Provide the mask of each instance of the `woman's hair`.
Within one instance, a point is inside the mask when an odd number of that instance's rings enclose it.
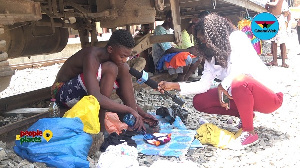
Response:
[[[231,49],[229,39],[230,34],[235,30],[235,29],[234,25],[225,18],[222,17],[214,13],[210,13],[212,14],[209,14],[204,17],[200,18],[199,22],[195,25],[194,36],[196,38],[195,40],[200,49],[203,48],[205,49],[206,47],[211,49],[210,54],[204,54],[207,52],[203,51],[201,52],[203,52],[206,59],[211,59],[214,55],[216,59],[216,60],[222,67],[226,68],[227,66],[227,60],[230,55],[231,51]],[[201,44],[201,42],[199,38],[197,38],[197,34],[198,32],[203,35],[207,42],[206,45]]]
[[[106,46],[123,46],[127,48],[132,49],[135,45],[134,39],[133,38],[130,32],[126,30],[122,29],[118,30],[117,30],[113,32]]]

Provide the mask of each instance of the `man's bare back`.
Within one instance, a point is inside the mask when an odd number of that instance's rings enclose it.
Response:
[[[95,74],[96,74],[100,64],[109,60],[109,56],[104,48],[92,47],[88,47],[90,48],[85,48],[79,51],[66,60],[66,61],[61,68],[58,73],[55,82],[66,82],[79,74],[83,73],[83,69],[87,66],[98,67],[96,68],[95,69]]]

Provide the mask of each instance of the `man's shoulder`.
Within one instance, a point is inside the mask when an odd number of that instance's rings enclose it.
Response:
[[[106,53],[104,48],[98,47],[91,46],[93,47],[88,47],[81,49],[80,57],[82,57],[82,58],[87,61],[83,61],[86,62],[93,62],[93,63],[97,62],[101,63],[105,62],[106,58],[108,57],[107,53]]]

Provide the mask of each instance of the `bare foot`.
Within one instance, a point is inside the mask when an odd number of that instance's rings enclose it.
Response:
[[[288,68],[289,68],[289,65],[285,63],[281,65],[283,66],[281,67]]]
[[[278,63],[276,62],[271,61],[271,62],[264,64],[267,66],[278,66]]]

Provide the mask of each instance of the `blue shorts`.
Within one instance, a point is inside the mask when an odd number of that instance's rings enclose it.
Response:
[[[86,89],[82,84],[82,82],[78,76],[76,76],[76,77],[64,83],[56,94],[55,96],[57,104],[61,107],[67,107],[71,108],[72,107],[83,97],[87,95],[87,93]]]

